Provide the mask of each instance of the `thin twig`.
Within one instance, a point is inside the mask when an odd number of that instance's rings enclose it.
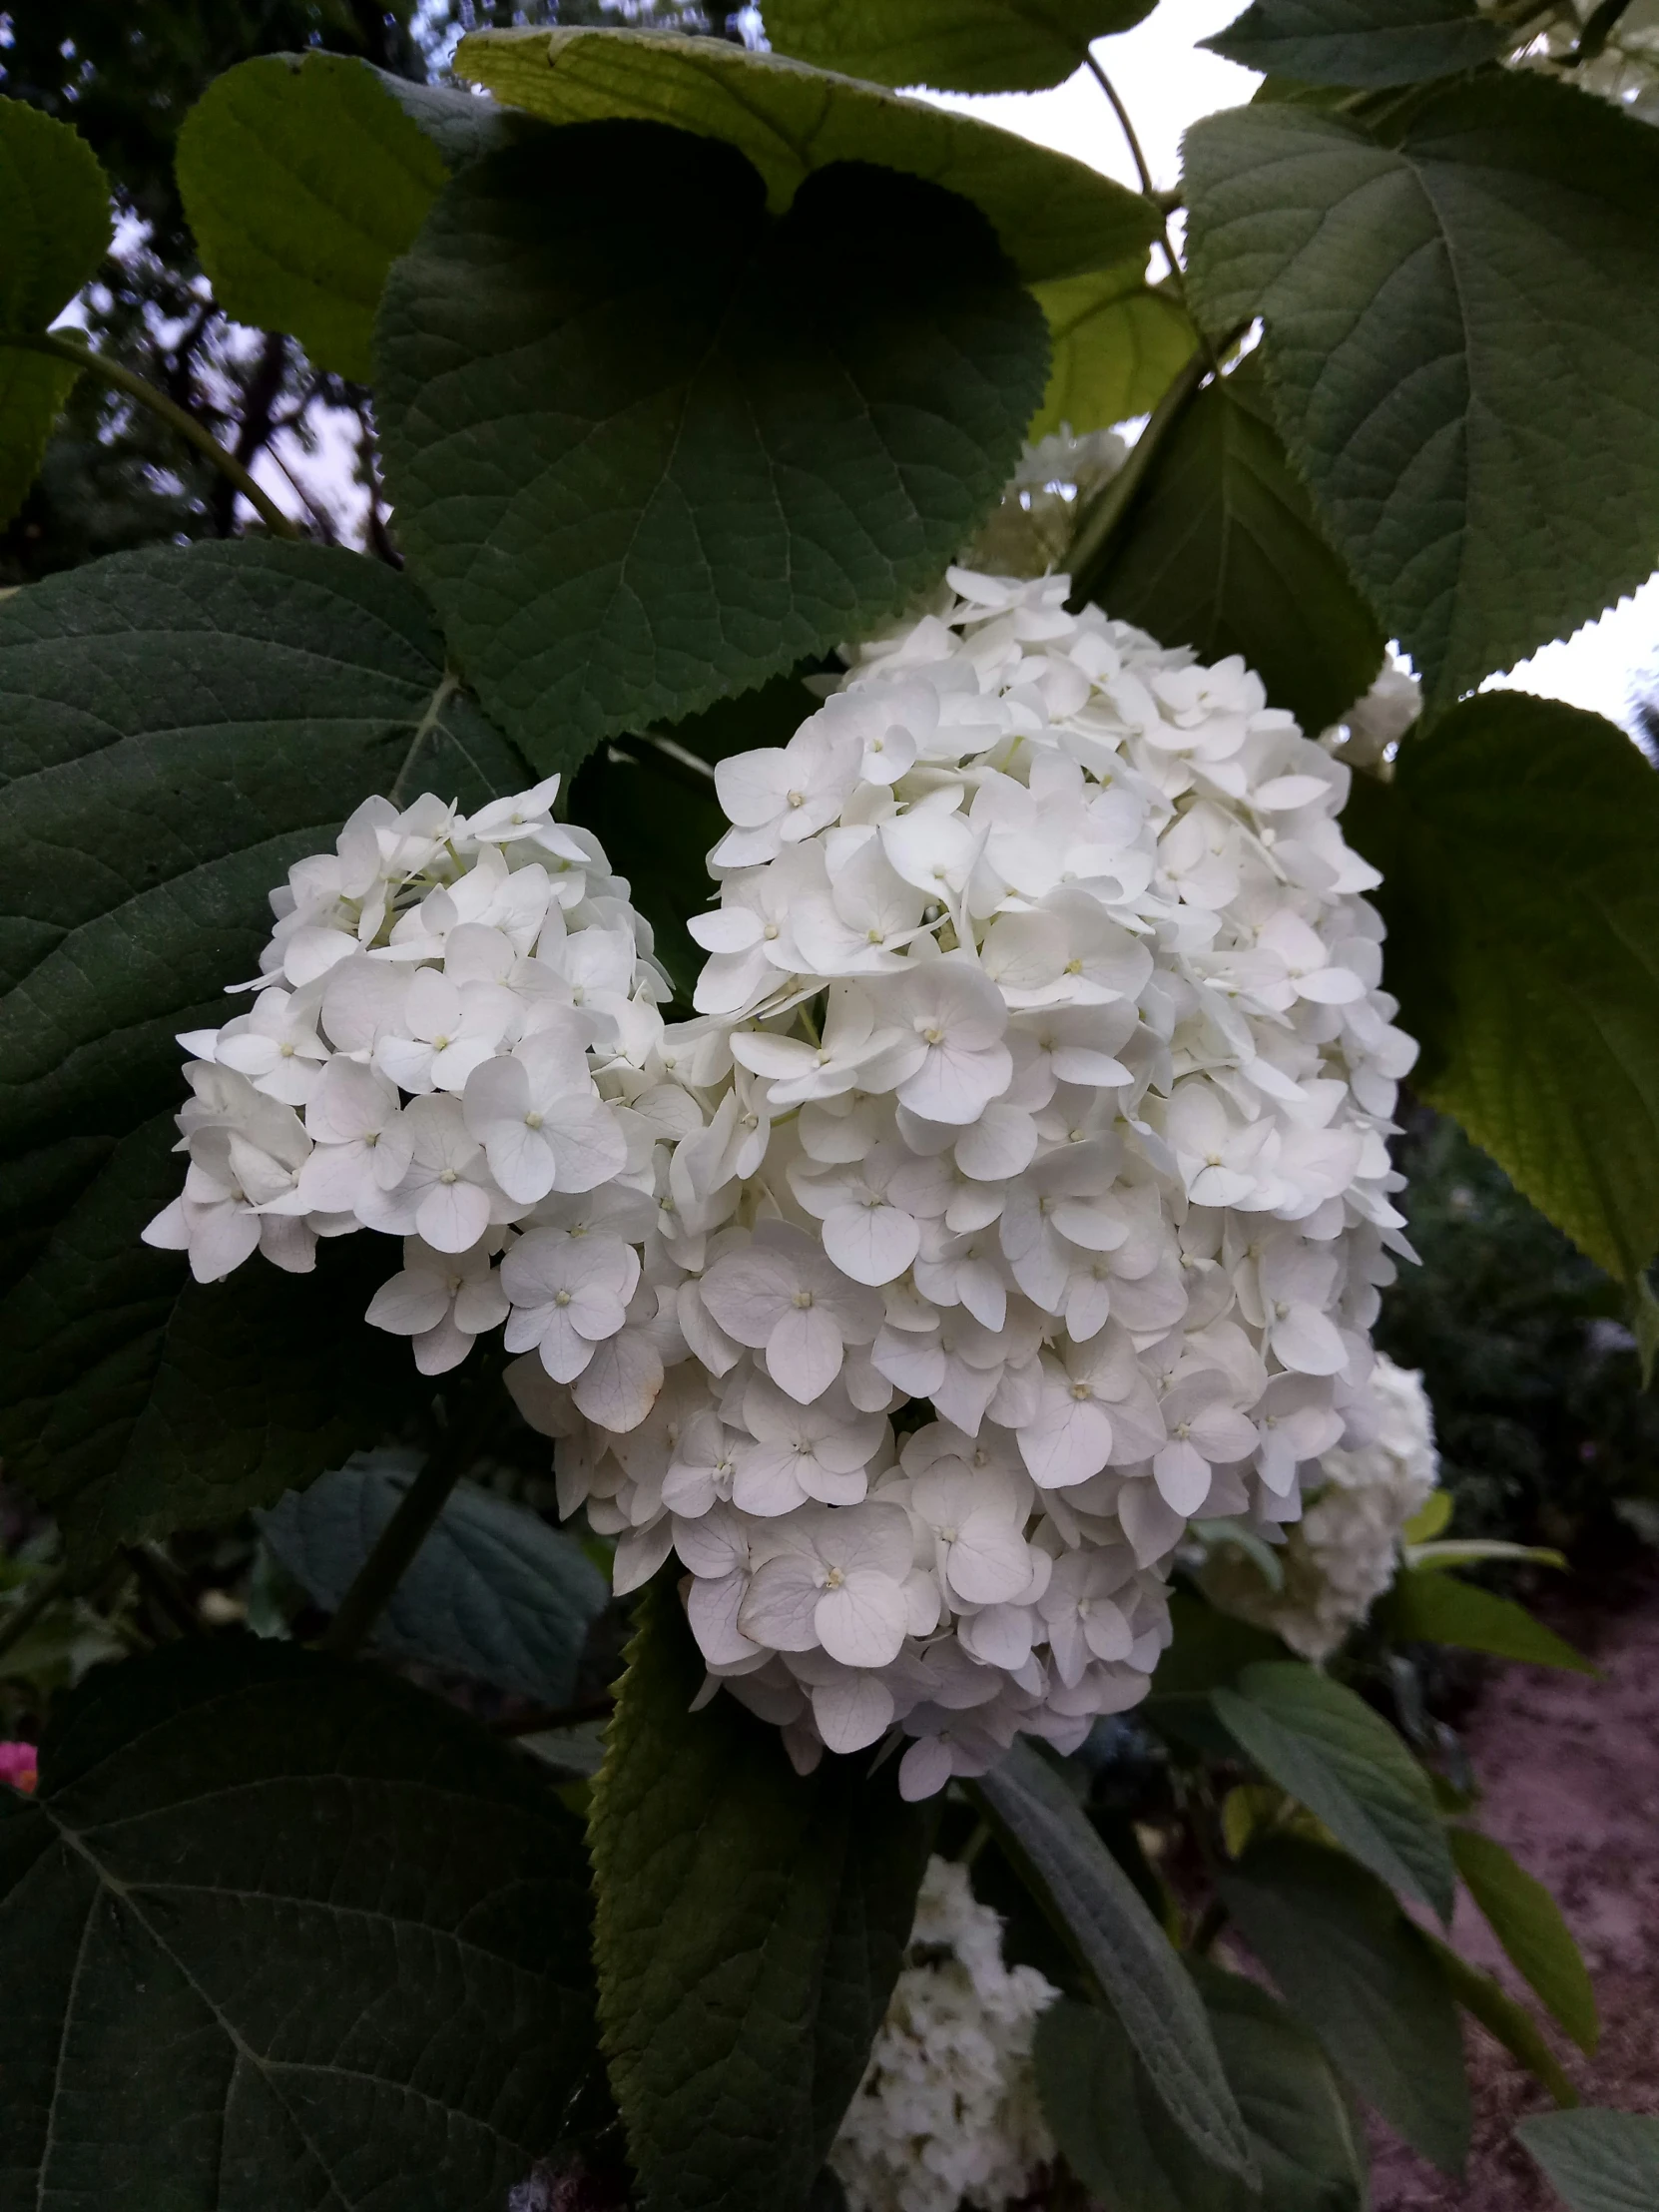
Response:
[[[1150,199],[1157,199],[1157,192],[1137,133],[1124,103],[1110,80],[1091,51],[1087,57],[1087,64],[1113,109],[1125,137],[1139,177],[1141,193]]]
[[[66,362],[93,374],[155,412],[215,464],[256,510],[274,534],[297,541],[301,531],[270,498],[245,467],[195,417],[152,384],[113,359],[86,346],[51,333],[0,332],[0,346],[30,351]]]
[[[497,1373],[492,1367],[481,1379],[471,1401],[455,1408],[451,1424],[403,1496],[347,1591],[329,1626],[319,1640],[320,1648],[341,1656],[351,1656],[361,1647],[442,1513],[455,1484],[477,1458],[484,1439],[500,1410],[495,1391]]]
[[[15,1608],[0,1619],[0,1656],[15,1648],[66,1587],[67,1568],[60,1566],[38,1577]]]

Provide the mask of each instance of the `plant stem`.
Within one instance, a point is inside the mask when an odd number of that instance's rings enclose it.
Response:
[[[499,1409],[495,1395],[496,1370],[491,1366],[470,1397],[454,1407],[447,1429],[404,1494],[344,1596],[328,1628],[319,1639],[319,1649],[349,1657],[360,1648],[440,1516],[457,1481],[474,1461]]]
[[[1128,146],[1138,175],[1141,193],[1156,209],[1159,222],[1159,238],[1168,265],[1170,285],[1185,307],[1186,301],[1183,269],[1175,250],[1168,223],[1169,197],[1160,193],[1155,186],[1140,140],[1124,102],[1111,81],[1090,50],[1086,63],[1113,110]],[[1202,330],[1200,340],[1212,368],[1218,365]]]
[[[1585,23],[1573,48],[1565,60],[1574,66],[1598,57],[1603,51],[1611,34],[1632,0],[1601,0]]]
[[[1063,564],[1074,581],[1070,606],[1074,609],[1086,603],[1115,530],[1133,500],[1163,442],[1211,372],[1211,362],[1196,350],[1171,382],[1121,468],[1081,511]]]
[[[135,372],[82,344],[48,333],[0,332],[0,345],[35,352],[92,373],[157,414],[215,464],[252,505],[273,534],[297,541],[301,534],[298,528],[274,502],[243,465],[195,417]]]
[[[64,1590],[67,1578],[67,1568],[60,1566],[38,1577],[17,1605],[0,1620],[0,1656],[13,1649]]]

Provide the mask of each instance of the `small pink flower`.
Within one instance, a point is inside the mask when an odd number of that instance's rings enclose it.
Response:
[[[38,1755],[36,1746],[26,1742],[0,1740],[0,1783],[6,1783],[21,1792],[32,1793],[36,1787],[38,1776]]]

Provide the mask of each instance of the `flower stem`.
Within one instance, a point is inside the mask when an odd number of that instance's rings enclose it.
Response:
[[[1156,189],[1138,134],[1123,100],[1091,51],[1087,57],[1087,65],[1111,106],[1126,141],[1136,169],[1142,194],[1156,209],[1159,222],[1159,240],[1167,262],[1171,288],[1184,306],[1186,302],[1183,269],[1175,249],[1169,227],[1170,198]],[[1208,366],[1217,366],[1206,337],[1200,331],[1200,342],[1209,358]]]
[[[443,1511],[456,1482],[474,1462],[500,1408],[495,1393],[497,1371],[493,1364],[478,1379],[473,1390],[452,1408],[449,1425],[399,1503],[343,1597],[334,1618],[319,1640],[319,1648],[343,1657],[353,1656],[364,1642]]]
[[[230,453],[199,420],[135,372],[85,345],[54,334],[0,331],[0,345],[38,353],[91,373],[153,411],[213,462],[251,503],[273,534],[292,540],[300,539],[300,529],[274,502],[234,454]]]

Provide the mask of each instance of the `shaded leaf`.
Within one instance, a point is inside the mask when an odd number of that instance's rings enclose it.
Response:
[[[1613,724],[1556,702],[1500,691],[1467,700],[1402,751],[1390,786],[1360,778],[1344,822],[1352,838],[1385,876],[1379,898],[1387,925],[1386,984],[1401,1000],[1401,1024],[1422,1042],[1413,1087],[1460,1122],[1532,1202],[1607,1270],[1633,1283],[1659,1247],[1659,894],[1651,859],[1659,839],[1659,777]]]
[[[1062,1998],[1043,2011],[1036,2024],[1032,2057],[1043,2115],[1069,2168],[1108,2212],[1245,2212],[1259,2201],[1240,2179],[1209,2162],[1172,2118],[1155,2091],[1119,2018],[1102,2007]]]
[[[596,1952],[605,2047],[645,2212],[803,2212],[858,2080],[901,1963],[933,1829],[933,1811],[899,1802],[891,1763],[869,1776],[867,1759],[827,1756],[811,1778],[796,1775],[777,1731],[722,1695],[696,1715],[688,1711],[706,1672],[671,1584],[659,1581],[645,1597],[594,1798],[590,1835],[597,1889]]]
[[[1464,1581],[1438,1567],[1402,1570],[1385,1601],[1383,1616],[1389,1634],[1397,1640],[1427,1642],[1483,1652],[1503,1658],[1594,1675],[1599,1671],[1593,1663],[1516,1602]]]
[[[814,65],[888,86],[924,85],[966,93],[1037,90],[1060,84],[1087,60],[1092,41],[1128,30],[1150,13],[1155,0],[772,0],[765,21],[773,49]]]
[[[1415,1896],[1449,1921],[1455,1884],[1453,1864],[1428,1777],[1391,1727],[1354,1692],[1315,1669],[1294,1661],[1247,1666],[1235,1690],[1217,1688],[1212,1699],[1230,1732],[1269,1777],[1316,1815],[1347,1850],[1384,1881]]]
[[[1262,2176],[1262,2201],[1266,2212],[1364,2212],[1368,2202],[1366,2145],[1344,2090],[1316,2038],[1284,2005],[1255,1983],[1199,1957],[1188,1961],[1205,2001],[1226,2072],[1242,2109]]]
[[[1659,136],[1605,102],[1533,73],[1499,73],[1343,115],[1293,103],[1255,104],[1200,121],[1185,138],[1190,295],[1218,331],[1262,314],[1277,421],[1334,538],[1439,706],[1633,590],[1652,570],[1659,489]]]
[[[95,273],[112,236],[109,182],[94,153],[74,130],[23,101],[0,97],[0,203],[6,214],[0,233],[0,525],[12,517],[37,473],[52,426],[76,379],[74,366],[6,346],[2,334],[44,332]]]
[[[1650,2212],[1659,2198],[1659,2117],[1593,2109],[1529,2116],[1518,2123],[1516,2134],[1560,2194],[1570,2212]]]
[[[216,78],[178,135],[177,172],[181,196],[205,268],[224,310],[243,322],[295,335],[315,365],[364,382],[373,378],[370,342],[375,311],[391,261],[409,248],[449,171],[510,136],[508,119],[457,89],[409,85],[353,57],[314,52],[258,56]]]
[[[1452,1828],[1449,1841],[1459,1874],[1512,1963],[1557,2022],[1587,2054],[1593,2054],[1600,2036],[1595,1995],[1581,1952],[1550,1891],[1517,1864],[1509,1852],[1493,1839],[1469,1829]]]
[[[1005,1759],[972,1786],[1018,1865],[1098,1983],[1169,2113],[1186,2136],[1212,2163],[1254,2181],[1249,2141],[1203,2009],[1168,1939],[1125,1872],[1117,1865],[1062,1779],[1029,1742],[1020,1738]]]
[[[1385,1887],[1352,1860],[1314,1843],[1281,1838],[1254,1844],[1243,1860],[1219,1876],[1218,1891],[1247,1942],[1269,1970],[1292,2009],[1311,2027],[1349,2083],[1414,2147],[1448,2174],[1460,2171],[1469,2144],[1470,2110],[1456,2010],[1426,1937],[1408,1922]]]
[[[141,1228],[180,1188],[171,1114],[185,1095],[176,1031],[226,1017],[225,985],[252,974],[271,923],[268,894],[297,857],[329,847],[342,818],[372,791],[410,799],[429,787],[470,806],[524,781],[524,765],[444,674],[441,643],[413,586],[384,566],[341,552],[248,541],[122,555],[37,584],[0,605],[0,786],[15,846],[0,918],[0,1155],[3,1160],[0,1439],[14,1474],[57,1512],[81,1557],[136,1535],[217,1521],[303,1481],[372,1439],[392,1379],[408,1403],[407,1350],[381,1344],[359,1317],[395,1258],[377,1237],[326,1241],[314,1277],[296,1279],[254,1259],[223,1286],[191,1284],[181,1258],[142,1247]]]
[[[1455,74],[1497,60],[1505,44],[1501,27],[1478,12],[1473,0],[1256,0],[1230,26],[1198,44],[1248,68],[1302,83],[1354,87],[1391,87]]]
[[[920,181],[849,164],[809,179],[782,221],[765,213],[760,177],[731,147],[656,125],[579,126],[485,160],[451,183],[388,284],[378,335],[386,468],[411,569],[429,589],[468,678],[544,771],[575,766],[601,735],[678,719],[866,627],[937,576],[999,492],[1041,388],[1047,345],[1041,318],[971,206]],[[862,241],[856,287],[826,287],[822,270],[852,235]],[[691,236],[662,222],[666,206],[698,206],[702,220]]]
[[[608,1585],[572,1537],[550,1528],[537,1514],[472,1483],[459,1482],[373,1629],[374,1646],[447,1672],[458,1672],[554,1707],[569,1703],[588,1626],[608,1602]],[[263,1536],[283,1567],[323,1610],[334,1612],[420,1467],[418,1453],[394,1449],[362,1454],[300,1491],[291,1491],[259,1518]]]
[[[1082,164],[974,118],[709,37],[572,28],[566,30],[474,32],[463,40],[453,63],[457,74],[485,85],[502,100],[554,124],[623,119],[669,124],[729,143],[761,172],[774,213],[787,209],[812,173],[832,164],[871,162],[962,194],[980,208],[1021,276],[1031,281],[1107,267],[1150,245],[1160,225],[1153,205]],[[825,254],[839,257],[855,244],[860,288],[879,235],[848,220]],[[847,287],[839,304],[852,305],[858,287]]]
[[[507,2191],[558,2139],[564,2105],[590,2058],[594,2026],[581,1835],[542,1772],[448,1708],[405,1686],[292,1648],[243,1641],[184,1646],[97,1673],[67,1703],[44,1744],[38,1798],[0,1796],[1,2161],[14,2201],[97,2204],[133,2194],[168,2212],[216,2212],[232,2201],[268,2212],[499,2212]]]
[[[1078,592],[1169,645],[1188,644],[1208,663],[1237,652],[1261,675],[1271,704],[1287,708],[1310,734],[1332,725],[1368,689],[1382,663],[1384,633],[1322,532],[1305,490],[1286,459],[1253,357],[1230,375],[1207,384],[1177,420],[1099,557],[1076,575]]]
[[[1146,284],[1144,255],[1113,268],[1034,286],[1049,323],[1053,352],[1048,388],[1026,435],[1034,441],[1065,427],[1079,434],[1151,411],[1198,341],[1186,312],[1170,294]]]
[[[1441,1940],[1425,1933],[1425,1937],[1454,1997],[1549,2093],[1561,2107],[1577,2104],[1577,2095],[1533,2017],[1505,1991],[1495,1978],[1470,1964]]]

